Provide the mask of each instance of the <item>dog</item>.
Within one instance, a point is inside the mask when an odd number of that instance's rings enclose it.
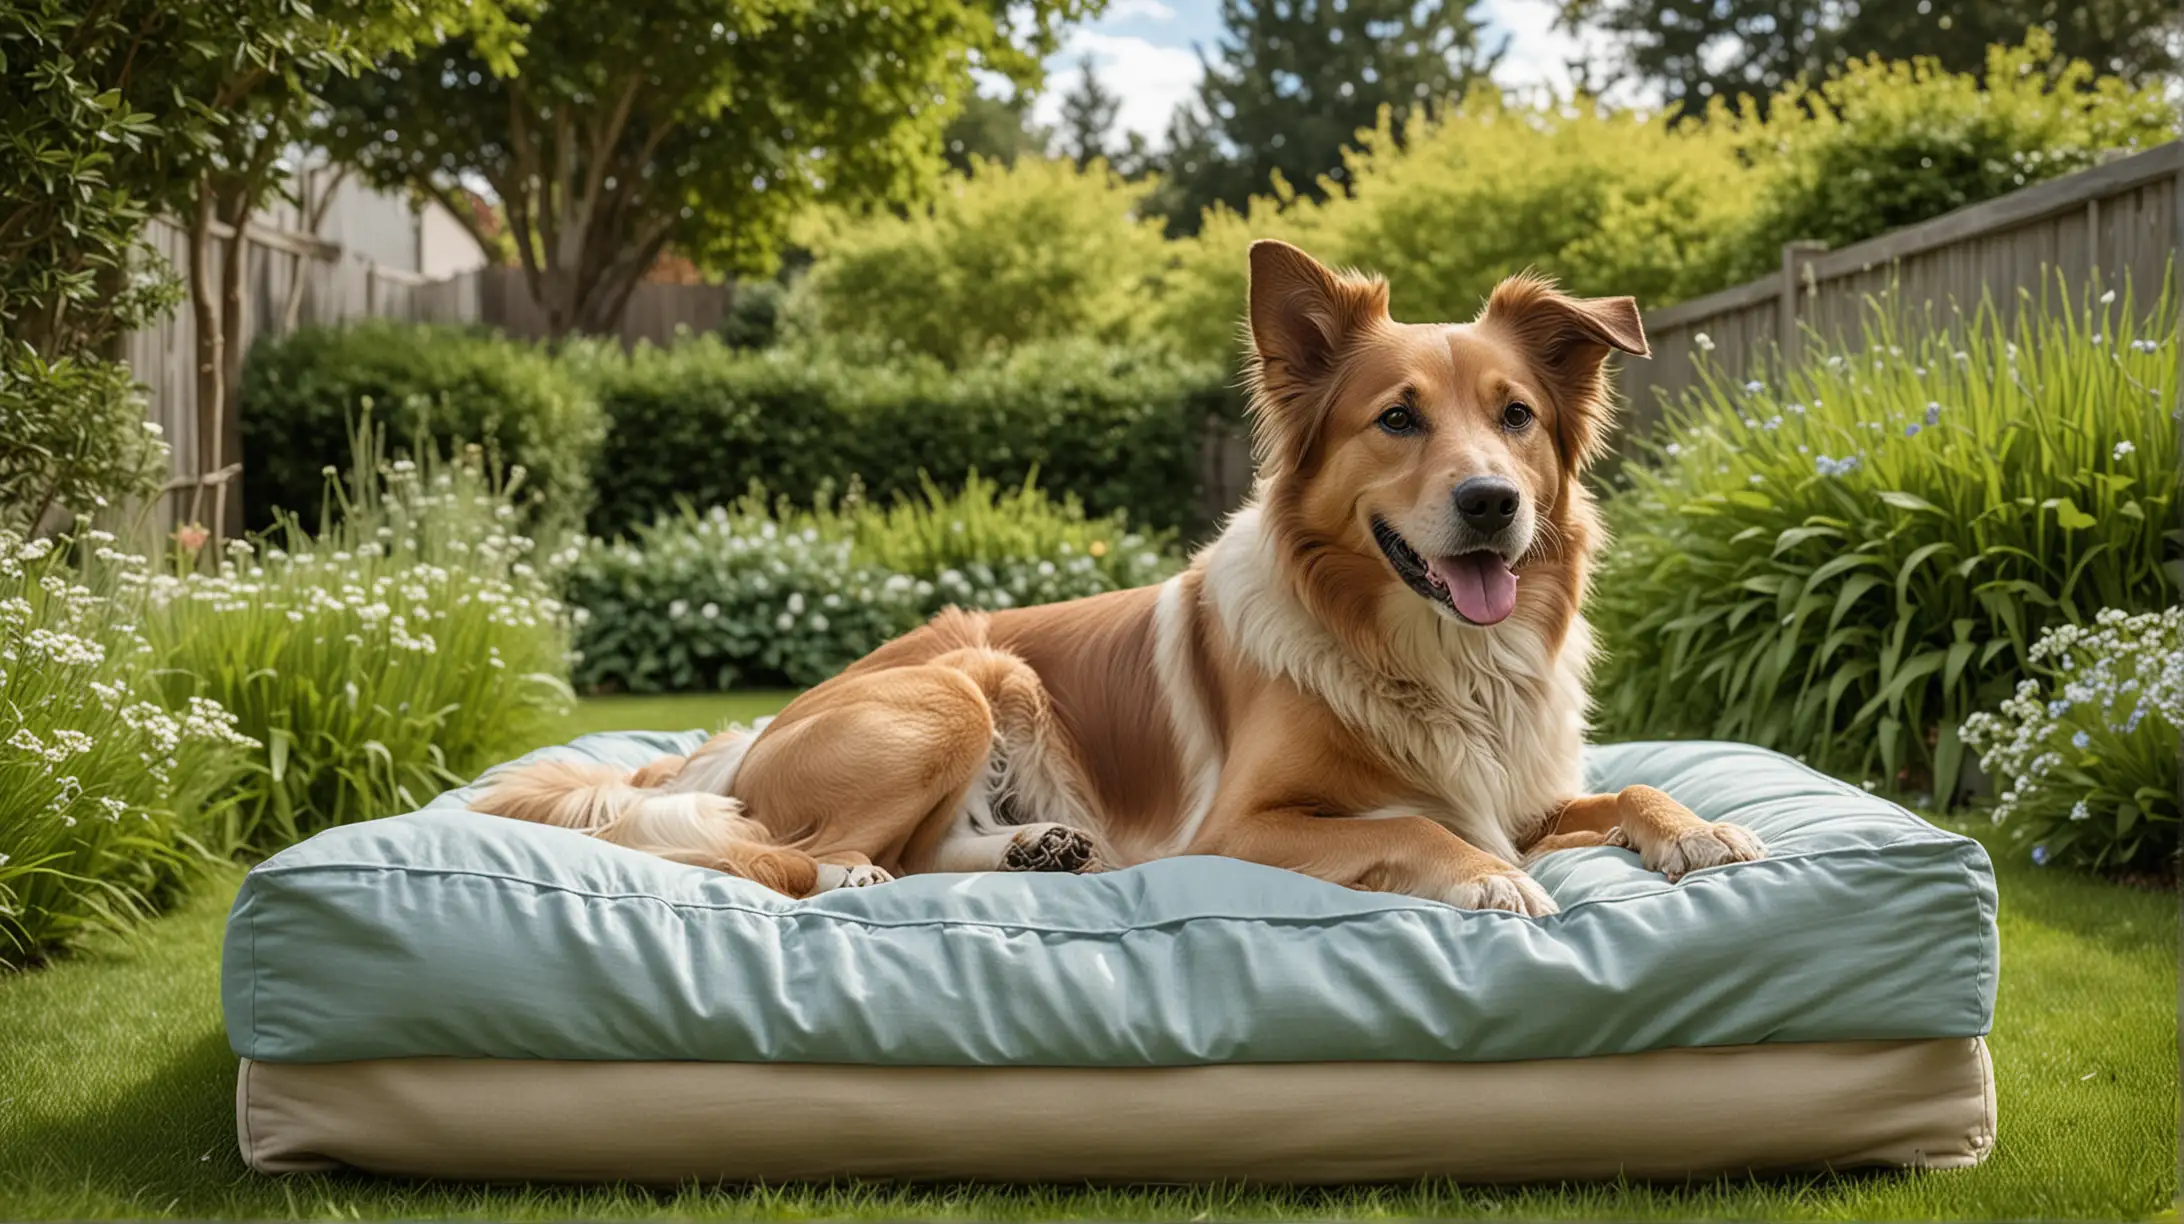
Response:
[[[1649,354],[1632,298],[1578,299],[1529,274],[1504,280],[1470,324],[1397,324],[1382,280],[1332,270],[1284,242],[1250,247],[1248,384],[1258,473],[1252,496],[1181,574],[1157,586],[987,614],[951,609],[798,697],[758,733],[732,732],[638,770],[548,761],[491,778],[476,810],[588,831],[609,841],[736,874],[796,897],[923,872],[1092,871],[1192,853],[1239,857],[1349,886],[1538,917],[1558,908],[1524,868],[1548,852],[1600,844],[1628,848],[1666,877],[1766,855],[1749,829],[1705,820],[1652,787],[1586,794],[1581,769],[1592,641],[1580,605],[1603,530],[1582,474],[1603,452],[1613,410],[1603,366],[1611,353]]]

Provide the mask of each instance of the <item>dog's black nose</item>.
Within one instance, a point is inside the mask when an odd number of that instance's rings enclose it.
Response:
[[[1498,477],[1473,477],[1462,482],[1455,490],[1454,499],[1459,518],[1467,525],[1482,534],[1495,534],[1508,527],[1514,521],[1520,502],[1520,491],[1511,481]]]

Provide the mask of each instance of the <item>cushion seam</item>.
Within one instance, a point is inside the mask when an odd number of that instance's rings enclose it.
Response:
[[[1034,934],[1109,937],[1203,921],[1254,922],[1288,926],[1317,925],[1390,915],[1456,913],[1467,917],[1487,915],[1542,924],[1593,907],[1622,904],[1674,893],[1688,884],[1669,882],[1642,894],[1577,901],[1543,920],[1503,911],[1396,906],[1323,916],[1201,913],[1127,926],[1095,928],[1039,925],[1035,923],[951,917],[892,920],[811,908],[771,910],[739,902],[710,902],[671,898],[648,892],[604,892],[505,873],[458,867],[435,867],[382,863],[319,863],[276,868],[265,864],[250,874],[272,877],[348,871],[382,871],[427,876],[486,879],[594,900],[656,902],[672,910],[726,911],[773,919],[798,919],[808,916],[881,929],[950,927],[1002,929]],[[1791,863],[1857,855],[1908,846],[1946,848],[1957,857],[1960,868],[1969,874],[1962,851],[1978,843],[1953,835],[1938,837],[1914,837],[1880,846],[1815,851],[1760,860],[1767,863]],[[1719,867],[1692,873],[1688,880],[1718,878]]]

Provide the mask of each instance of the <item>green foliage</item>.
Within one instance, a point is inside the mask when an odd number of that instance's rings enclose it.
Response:
[[[1178,567],[1170,536],[1132,534],[1118,518],[1088,520],[1074,498],[1056,502],[1030,483],[1007,492],[973,474],[961,492],[950,495],[928,481],[920,495],[877,506],[855,489],[839,505],[822,502],[809,512],[752,494],[727,507],[666,517],[611,545],[593,544],[571,570],[569,599],[579,610],[577,682],[584,688],[649,692],[775,684],[814,685],[950,604],[986,609],[1049,603],[1157,581]]]
[[[2048,0],[1923,0],[1919,3],[1842,4],[1831,0],[1710,0],[1704,5],[1675,0],[1560,0],[1564,28],[1581,28],[1605,38],[1605,79],[1643,82],[1686,113],[1701,113],[1713,99],[1732,99],[1741,94],[1766,95],[1802,76],[1810,79],[1847,62],[1874,54],[1890,60],[1929,55],[1950,71],[1976,73],[1986,66],[1989,45],[2019,40],[2031,28],[2054,37],[2058,54],[2090,61],[2135,81],[2154,81],[2178,67],[2175,39],[2184,23],[2171,0],[2086,0],[2060,5]]]
[[[245,503],[266,523],[278,509],[308,514],[325,496],[325,470],[347,457],[356,425],[368,413],[386,423],[393,437],[428,439],[442,450],[464,443],[483,443],[495,458],[524,472],[516,495],[528,526],[546,534],[579,526],[591,504],[591,471],[605,431],[604,417],[588,386],[543,349],[485,333],[428,325],[373,321],[342,328],[308,328],[254,345],[244,370],[242,414]]]
[[[1178,233],[1194,232],[1205,209],[1217,203],[1241,209],[1248,198],[1283,183],[1312,199],[1339,192],[1350,183],[1343,149],[1386,108],[1434,107],[1486,82],[1503,49],[1488,47],[1477,0],[1349,0],[1345,3],[1269,3],[1264,0],[1221,0],[1222,36],[1205,62],[1197,93],[1171,123],[1162,209]]]
[[[2176,310],[2168,298],[2143,308],[2110,294],[2075,311],[2025,302],[2013,329],[1991,312],[1926,320],[1926,339],[1910,340],[1890,312],[1876,311],[1860,350],[1806,362],[1781,390],[1710,379],[1645,447],[1659,462],[1628,467],[1629,483],[1606,503],[1615,541],[1593,583],[1593,614],[1608,654],[1596,685],[1604,730],[1614,736],[1695,735],[1742,739],[1803,755],[1830,772],[1929,786],[1942,803],[1954,797],[1964,757],[1959,725],[2035,669],[2031,649],[2046,627],[2088,621],[2098,609],[2155,610],[2175,600],[2180,563],[2165,535],[2178,513]]]
[[[1736,121],[1718,109],[1711,123],[1740,129],[1744,156],[1757,172],[1757,199],[1735,280],[1757,278],[1778,268],[1780,245],[1795,239],[1818,240],[1836,248],[2037,182],[2089,168],[2109,153],[2147,148],[2177,135],[2176,108],[2159,83],[2133,88],[2115,76],[2099,76],[2086,61],[2057,61],[2053,37],[2034,28],[2020,45],[1987,48],[1984,79],[1947,70],[1934,60],[1856,60],[1812,90],[1791,86],[1774,97],[1762,123],[1756,103],[1747,102]]]
[[[514,246],[555,333],[612,331],[637,280],[668,245],[721,273],[768,270],[791,219],[815,202],[878,206],[914,200],[937,168],[941,131],[971,87],[973,67],[994,68],[1028,83],[1053,39],[1055,22],[1083,11],[1076,0],[1004,5],[991,0],[901,0],[873,7],[858,0],[624,0],[543,0],[522,36],[516,72],[497,73],[473,40],[457,39],[412,67],[391,64],[335,91],[324,137],[375,181],[448,200],[466,178],[484,180],[507,209]]]
[[[706,337],[665,349],[590,353],[592,379],[610,420],[591,531],[609,537],[688,504],[703,506],[728,503],[758,484],[805,505],[859,477],[881,501],[922,490],[926,472],[951,483],[974,469],[1013,486],[1037,471],[1048,487],[1078,498],[1095,516],[1127,511],[1135,524],[1182,527],[1200,516],[1198,446],[1206,418],[1233,410],[1225,373],[1216,366],[1081,341],[1037,344],[950,373],[931,361],[861,362],[843,353],[795,346],[742,354]]]
[[[0,528],[0,967],[19,963],[65,945],[90,929],[117,927],[149,911],[175,884],[222,807],[219,794],[242,773],[251,743],[235,733],[233,717],[213,702],[190,702],[173,714],[162,706],[158,670],[164,663],[136,624],[143,610],[146,577],[142,560],[114,553],[102,532],[84,537],[83,548],[96,554],[80,566],[71,558],[75,548]]]
[[[1287,238],[1324,259],[1387,275],[1399,319],[1469,319],[1497,279],[1531,267],[1584,294],[1632,294],[1651,310],[1779,271],[1783,243],[1805,238],[1842,246],[2174,137],[2178,121],[2158,91],[2095,75],[2083,64],[2048,65],[2052,42],[2036,30],[2022,46],[1995,49],[1989,86],[1925,65],[1858,63],[1818,88],[1783,90],[1766,111],[1720,107],[1693,119],[1610,110],[1585,100],[1516,103],[1487,88],[1437,110],[1392,106],[1348,133],[1340,180],[1262,183],[1241,207],[1207,210],[1192,237],[1142,252],[1127,226],[1165,187],[1100,186],[1056,168],[961,186],[935,215],[963,214],[953,230],[931,217],[879,225],[854,274],[837,267],[848,249],[821,248],[810,307],[824,328],[874,331],[915,351],[953,352],[985,340],[1112,329],[1202,360],[1235,361],[1250,239]],[[1115,242],[1045,240],[1065,222],[1074,233],[1116,235]],[[1036,186],[1053,204],[1031,209],[1014,195]],[[1091,299],[1072,286],[1102,286]]]
[[[1997,713],[1976,713],[1961,730],[1966,745],[1981,751],[1981,764],[2002,789],[1991,816],[1996,824],[2012,824],[2011,838],[2030,845],[2034,862],[2161,871],[2174,865],[2179,829],[2179,734],[2184,728],[2184,608],[2132,616],[2114,608],[2101,611],[2090,627],[2067,625],[2046,630],[2030,652],[2041,678],[2024,680]]]
[[[144,403],[127,366],[86,356],[63,356],[48,362],[33,347],[0,339],[0,529],[31,533],[51,514],[86,515],[123,498],[149,495],[158,489],[167,469],[168,449],[145,419]]]
[[[1026,159],[1012,166],[977,162],[967,176],[948,178],[931,204],[905,216],[835,217],[809,240],[819,257],[808,279],[818,327],[831,334],[868,338],[897,351],[931,356],[955,366],[969,362],[992,349],[1072,335],[1120,343],[1143,330],[1143,302],[1165,259],[1159,224],[1138,215],[1148,186],[1128,184],[1097,160],[1081,170],[1066,160]]]
[[[475,450],[443,464],[429,445],[417,448],[422,460],[383,461],[373,434],[365,432],[316,537],[290,517],[260,555],[238,540],[216,573],[194,573],[156,585],[144,629],[168,672],[169,700],[216,699],[263,748],[212,839],[219,850],[267,852],[324,827],[410,810],[529,744],[567,712],[566,615],[529,557],[532,542],[512,531],[515,512]]]
[[[1019,89],[1005,99],[976,91],[965,97],[962,108],[942,132],[942,153],[950,170],[967,174],[975,162],[981,160],[1012,164],[1021,157],[1044,155],[1048,132],[1034,123],[1030,117],[1031,91]]]

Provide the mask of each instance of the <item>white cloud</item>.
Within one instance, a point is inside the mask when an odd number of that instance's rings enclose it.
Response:
[[[1173,111],[1194,94],[1202,70],[1196,54],[1187,47],[1162,45],[1146,39],[1080,27],[1069,32],[1056,56],[1048,61],[1047,81],[1033,108],[1035,122],[1051,125],[1059,121],[1062,99],[1081,81],[1080,62],[1089,55],[1103,86],[1120,97],[1117,119],[1118,134],[1134,130],[1156,145],[1163,140]],[[1119,6],[1133,4],[1166,8],[1155,0],[1120,0]]]
[[[1163,23],[1173,21],[1177,15],[1175,9],[1161,0],[1114,0],[1102,12],[1103,21],[1112,23],[1137,18]]]

